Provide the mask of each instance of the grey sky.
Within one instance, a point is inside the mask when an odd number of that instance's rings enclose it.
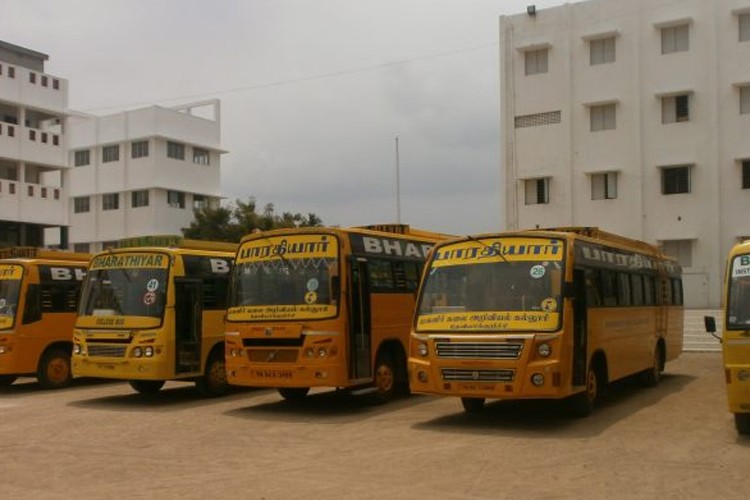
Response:
[[[51,55],[46,70],[70,81],[69,107],[99,115],[154,104],[169,106],[214,97],[222,100],[222,143],[229,152],[222,159],[222,190],[228,199],[255,197],[261,205],[272,201],[279,211],[314,212],[331,225],[354,225],[396,221],[395,135],[399,136],[401,175],[401,220],[414,226],[461,235],[502,229],[499,135],[499,15],[524,12],[530,2],[541,8],[562,4],[560,0],[214,0],[0,0],[0,39]]]

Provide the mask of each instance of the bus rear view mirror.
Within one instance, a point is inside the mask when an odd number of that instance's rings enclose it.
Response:
[[[716,325],[715,318],[712,316],[704,316],[704,320],[705,328],[708,333],[712,334],[716,333]]]

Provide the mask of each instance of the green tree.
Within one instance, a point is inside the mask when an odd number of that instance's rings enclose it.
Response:
[[[267,203],[259,214],[255,199],[250,197],[246,203],[238,199],[224,206],[213,207],[207,206],[194,210],[194,218],[189,227],[181,229],[185,238],[205,240],[238,242],[245,235],[257,230],[265,231],[278,228],[307,227],[314,227],[323,225],[322,219],[312,212],[306,216],[299,213],[284,212],[278,216],[272,203]]]

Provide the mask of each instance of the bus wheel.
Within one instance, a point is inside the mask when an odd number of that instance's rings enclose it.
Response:
[[[600,391],[600,381],[597,372],[594,367],[590,367],[587,374],[586,383],[586,388],[583,392],[573,395],[569,400],[570,409],[573,416],[581,418],[590,415],[593,410]]]
[[[284,399],[288,401],[294,401],[299,400],[305,397],[308,393],[310,389],[309,387],[302,387],[300,388],[277,388],[277,390]]]
[[[132,388],[136,391],[141,394],[148,395],[152,395],[157,393],[164,385],[166,381],[156,380],[130,380],[128,382]]]
[[[211,356],[208,360],[204,375],[196,381],[196,386],[200,394],[205,397],[214,397],[223,395],[228,392],[228,385],[224,359],[223,356]]]
[[[742,435],[750,435],[750,413],[735,413],[734,416],[735,422],[735,426],[738,433]]]
[[[378,355],[375,366],[375,372],[374,383],[376,391],[375,395],[378,401],[384,403],[393,399],[398,393],[399,386],[398,373],[394,364],[393,359],[389,354],[384,352]]]
[[[14,375],[0,375],[0,387],[8,387],[11,385],[16,381],[18,377]]]
[[[467,397],[462,397],[461,402],[465,412],[470,413],[478,413],[484,411],[485,402],[485,398]]]
[[[654,355],[653,366],[640,374],[640,384],[646,387],[655,387],[660,382],[661,378],[664,354],[661,346],[657,345]]]
[[[40,361],[37,373],[37,378],[40,386],[46,389],[56,389],[65,387],[69,385],[72,379],[70,353],[66,350],[62,348],[52,348],[45,352]]]

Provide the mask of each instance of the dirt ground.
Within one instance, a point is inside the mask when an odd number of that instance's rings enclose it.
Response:
[[[220,399],[201,400],[191,385],[170,382],[157,398],[147,399],[133,393],[127,384],[82,380],[63,391],[43,391],[29,378],[0,391],[0,495],[5,499],[117,499],[121,498],[202,499],[222,497],[250,499],[325,498],[381,499],[626,498],[745,498],[750,440],[737,437],[731,414],[727,411],[720,353],[687,353],[667,366],[667,373],[658,388],[644,389],[629,381],[614,386],[608,399],[588,418],[577,420],[564,415],[558,405],[547,403],[493,403],[480,415],[464,414],[457,399],[414,396],[379,407],[366,398],[318,391],[299,404],[286,403],[272,390],[242,390]]]

